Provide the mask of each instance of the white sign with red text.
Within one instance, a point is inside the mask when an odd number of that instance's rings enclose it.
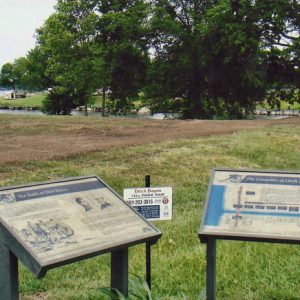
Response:
[[[143,216],[147,219],[151,221],[166,220],[172,220],[172,187],[143,187],[141,188],[128,188],[124,189],[123,194],[124,200]]]

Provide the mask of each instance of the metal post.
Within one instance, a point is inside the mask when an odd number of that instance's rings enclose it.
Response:
[[[18,260],[16,256],[4,245],[0,241],[0,300],[19,300],[18,273]]]
[[[146,281],[148,285],[150,290],[151,290],[151,244],[148,242],[146,242]]]
[[[145,187],[150,187],[151,185],[150,179],[150,175],[146,175],[145,178]]]
[[[150,290],[151,290],[151,244],[148,242],[146,242],[146,281],[148,285]],[[145,178],[145,187],[149,187],[151,186],[150,175],[146,175]]]
[[[206,265],[206,288],[207,300],[215,300],[216,298],[216,239],[210,238],[207,241]]]
[[[111,288],[114,288],[118,290],[127,297],[128,295],[128,248],[124,248],[126,249],[122,249],[111,252]]]

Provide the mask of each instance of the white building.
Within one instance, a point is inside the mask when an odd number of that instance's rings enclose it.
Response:
[[[6,91],[4,94],[4,98],[7,100],[15,99],[16,98],[15,95],[14,91]]]

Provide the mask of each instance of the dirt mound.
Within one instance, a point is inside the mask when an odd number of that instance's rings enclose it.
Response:
[[[203,136],[229,134],[241,130],[251,130],[256,128],[280,125],[300,125],[300,118],[289,118],[278,120],[246,120],[224,121],[192,120],[185,121],[181,120],[150,120],[106,118],[102,119],[90,117],[89,118],[79,117],[33,117],[0,115],[1,134],[0,149],[0,163],[5,163],[17,161],[36,160],[45,160],[62,157],[85,152],[106,150],[112,147],[123,147],[139,145],[181,138],[191,138]]]

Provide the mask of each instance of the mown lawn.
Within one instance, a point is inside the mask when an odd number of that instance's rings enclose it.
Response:
[[[296,103],[291,104],[285,101],[280,101],[280,110],[300,110],[300,103],[294,102]],[[273,108],[266,102],[264,102],[257,105],[257,109],[262,109],[260,108],[274,110],[277,108]]]
[[[185,139],[136,147],[114,148],[108,151],[83,154],[61,160],[37,161],[0,165],[0,185],[14,185],[60,178],[95,174],[102,178],[121,195],[124,187],[143,186],[145,174],[150,174],[152,186],[173,186],[173,220],[154,223],[164,232],[161,240],[153,247],[152,258],[153,263],[152,274],[153,295],[165,299],[175,300],[186,299],[194,300],[205,293],[205,245],[200,244],[197,234],[207,190],[211,169],[216,167],[257,169],[300,170],[300,142],[299,127],[281,126],[252,131],[247,131],[225,136],[215,136],[192,139]],[[217,248],[217,299],[300,299],[300,247],[295,245],[226,241],[219,241]],[[96,290],[100,287],[108,286],[110,278],[110,254],[101,256],[49,271],[44,279],[38,280],[21,266],[20,275],[20,288],[23,299],[34,299],[33,295],[39,294],[50,299],[107,299]],[[143,276],[145,272],[144,246],[130,247],[130,272]]]
[[[23,108],[29,107],[33,107],[42,108],[42,103],[45,97],[45,94],[37,94],[37,95],[25,98],[12,100],[5,100],[4,97],[0,97],[0,106],[13,107],[13,106],[18,107],[25,107]]]
[[[12,100],[5,100],[4,97],[0,97],[0,106],[13,107],[13,106],[18,107],[22,107],[26,108],[27,107],[33,107],[42,108],[43,106],[43,100],[45,99],[46,95],[45,93],[41,93],[36,95],[25,98]],[[94,96],[91,101],[90,105],[93,107],[102,107],[102,96]]]
[[[41,93],[34,96],[25,98],[23,99],[9,100],[5,100],[4,97],[0,97],[0,106],[13,107],[13,106],[26,108],[27,107],[33,107],[42,108],[43,104],[44,103],[42,103],[45,98],[46,94]],[[289,110],[287,109],[296,110],[300,110],[300,105],[299,103],[289,104],[288,102],[282,101],[280,103],[280,109],[283,110]],[[102,106],[102,96],[98,95],[99,96],[93,96],[89,106],[94,107],[101,108]],[[271,108],[269,104],[265,102],[257,104],[257,109],[271,109],[273,110],[275,108]],[[136,108],[141,108],[142,104],[141,100],[135,100],[134,104]],[[106,103],[107,105],[109,102],[109,98],[107,98]]]

